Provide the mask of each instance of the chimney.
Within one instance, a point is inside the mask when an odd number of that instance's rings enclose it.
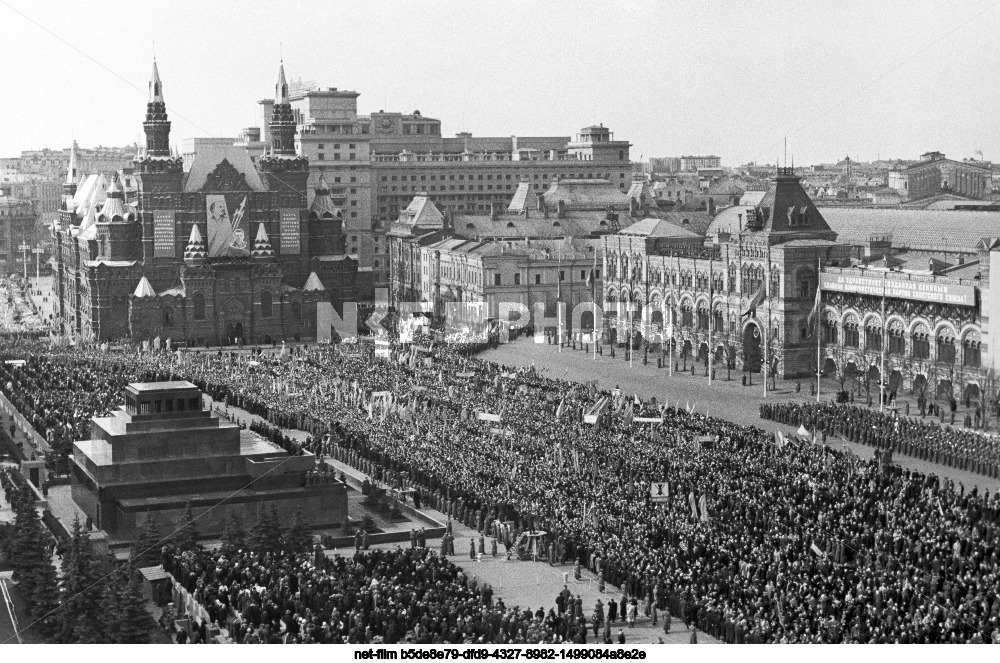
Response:
[[[710,197],[708,204],[708,212],[711,217],[714,217],[716,214],[716,204],[714,200],[714,197]]]
[[[958,265],[964,265],[965,261],[965,257],[960,255],[958,258]]]
[[[559,200],[557,204],[557,218],[565,218],[565,200]]]
[[[536,199],[537,205],[537,211],[545,211],[545,206],[544,199],[543,195],[537,195]]]

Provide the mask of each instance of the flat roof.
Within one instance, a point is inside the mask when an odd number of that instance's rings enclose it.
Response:
[[[188,381],[166,381],[162,382],[130,383],[128,387],[138,392],[155,392],[179,390],[183,390],[198,389],[196,385]]]

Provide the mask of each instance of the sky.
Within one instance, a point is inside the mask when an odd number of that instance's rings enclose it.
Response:
[[[83,146],[131,144],[140,138],[154,49],[176,144],[194,136],[235,136],[242,127],[259,125],[257,100],[272,96],[280,58],[289,77],[360,92],[359,111],[415,111],[441,120],[444,136],[466,131],[485,136],[572,136],[585,126],[600,122],[633,143],[632,158],[715,153],[725,165],[783,160],[786,136],[789,161],[805,164],[851,159],[912,158],[932,149],[960,159],[981,151],[986,159],[1000,160],[1000,125],[995,110],[1000,94],[1000,0],[838,2],[526,1],[461,2],[437,0],[364,2],[293,0],[248,3],[223,0],[118,1],[0,0],[0,156],[16,156],[21,150],[68,147],[73,139]]]

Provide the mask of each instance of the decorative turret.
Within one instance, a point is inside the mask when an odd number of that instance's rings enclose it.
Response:
[[[196,223],[194,224],[191,231],[188,244],[185,250],[184,257],[185,262],[192,263],[204,262],[207,257],[207,248]]]
[[[282,63],[279,67],[278,81],[275,88],[275,98],[267,125],[270,138],[270,149],[258,161],[258,165],[267,186],[273,190],[280,188],[294,191],[300,194],[302,207],[306,206],[306,183],[308,175],[308,160],[304,157],[296,155],[295,143],[296,121],[290,105],[288,88]]]
[[[259,260],[271,260],[275,258],[275,253],[273,249],[263,223],[259,223],[258,229],[251,254],[252,258]]]
[[[64,204],[64,209],[69,210],[73,209],[72,204],[72,200],[77,190],[77,156],[76,152],[78,143],[74,140],[71,147],[70,158],[66,180],[63,186]]]
[[[139,298],[149,298],[156,297],[156,293],[148,279],[144,276],[142,276],[133,294],[134,297]]]
[[[268,125],[270,130],[272,151],[274,156],[295,156],[295,145],[294,138],[296,131],[296,124],[289,101],[288,88],[282,61],[279,67],[278,81],[275,88],[275,100],[270,121]]]
[[[321,292],[325,291],[325,288],[315,271],[312,271],[309,275],[302,289],[305,292]]]
[[[149,98],[146,115],[143,124],[145,136],[145,150],[134,159],[140,175],[144,173],[168,173],[181,174],[183,163],[180,157],[172,155],[169,140],[171,123],[168,118],[163,95],[162,84],[158,71],[157,63],[154,57],[152,76],[149,85]]]
[[[125,203],[123,190],[119,179],[116,173],[106,193],[107,197],[99,213],[97,219],[98,223],[117,223],[130,222],[134,219],[134,215]]]
[[[342,210],[336,206],[330,194],[330,188],[324,176],[321,172],[320,177],[315,189],[315,196],[310,207],[310,212],[320,219],[343,218]]]
[[[143,124],[146,140],[146,157],[170,157],[169,134],[171,125],[166,112],[162,89],[162,83],[159,76],[157,64],[154,58],[152,75],[149,85],[149,98],[145,120]]]

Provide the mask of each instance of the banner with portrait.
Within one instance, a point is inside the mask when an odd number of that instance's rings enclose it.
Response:
[[[244,193],[235,194],[206,194],[206,206],[208,233],[208,256],[213,257],[249,257],[251,237],[250,236],[248,212],[248,195]]]

